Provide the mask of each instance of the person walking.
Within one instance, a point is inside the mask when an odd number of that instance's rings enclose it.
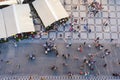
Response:
[[[109,49],[105,49],[104,52],[107,52],[108,50]]]
[[[114,39],[112,38],[111,37],[110,42],[113,42]]]
[[[64,66],[68,66],[68,64],[66,63],[61,64]]]
[[[106,62],[103,66],[105,69],[107,66]]]
[[[88,27],[88,23],[87,22],[84,26],[84,28],[87,32],[89,30]]]
[[[109,51],[110,52],[106,52],[105,55],[106,56],[110,55],[111,52]]]
[[[86,42],[83,43],[85,47],[86,43]]]
[[[78,51],[83,52],[83,48],[82,45],[79,46],[80,50]]]
[[[57,68],[54,64],[51,68],[52,72],[53,71],[57,70]]]
[[[99,41],[99,37],[98,37],[94,40],[95,42]]]

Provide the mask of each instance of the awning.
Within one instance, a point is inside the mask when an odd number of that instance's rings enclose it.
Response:
[[[5,1],[0,1],[0,5],[6,5],[17,4],[17,0],[3,0]]]
[[[33,3],[33,5],[35,8],[42,21],[45,26],[46,27],[50,25],[56,21],[60,20],[61,19],[69,16],[68,13],[67,13],[59,0],[35,0]]]
[[[8,35],[5,37],[9,37],[18,33],[26,32],[35,31],[33,23],[32,18],[30,18],[31,14],[30,16],[30,9],[28,4],[22,4],[20,5],[13,5],[2,9],[2,12],[4,23],[3,27],[4,26],[6,31],[6,35]]]

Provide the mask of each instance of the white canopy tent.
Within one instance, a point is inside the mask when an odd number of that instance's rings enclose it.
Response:
[[[4,24],[3,26],[5,27],[6,33],[7,36],[5,37],[9,37],[18,33],[26,32],[35,31],[33,23],[32,18],[30,18],[31,14],[30,16],[30,9],[28,4],[23,4],[21,5],[13,5],[2,9],[3,20]],[[4,36],[3,37],[4,39]]]
[[[17,4],[17,0],[3,0],[5,1],[1,1],[0,4],[1,5],[6,5]]]
[[[43,22],[43,23],[45,26],[46,27],[50,25],[56,21],[57,21],[61,19],[69,16],[67,13],[59,0],[35,0],[33,3],[33,5],[35,8],[38,14]]]
[[[24,0],[2,0],[4,1],[0,1],[0,5],[10,5],[19,3],[23,3]]]

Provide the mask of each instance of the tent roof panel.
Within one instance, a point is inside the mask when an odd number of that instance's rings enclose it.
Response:
[[[6,34],[5,26],[3,17],[2,12],[0,9],[0,38],[6,38],[7,37]]]
[[[17,2],[17,0],[6,0],[1,2],[0,1],[0,5],[7,5],[16,4]]]
[[[69,16],[67,12],[65,10],[60,1],[61,0],[48,0],[49,3],[52,7],[52,11],[56,14],[57,18],[56,20],[58,20]]]
[[[13,35],[17,34],[17,29],[16,25],[17,27],[15,18],[14,14],[15,16],[13,6],[8,6],[10,7],[3,8],[2,11],[4,18],[6,29],[7,33],[7,37],[9,37]]]
[[[19,25],[18,28],[19,26],[18,30],[19,28],[18,33],[26,32],[35,31],[35,29],[33,23],[32,18],[30,18],[31,14],[30,13],[30,9],[28,4],[23,4],[21,5],[15,5],[15,11],[17,24]],[[25,9],[25,10],[24,11],[24,9]]]
[[[37,0],[33,2],[33,4],[38,14],[42,20],[44,25],[45,25],[45,27],[50,25],[52,23],[56,21],[53,14],[51,12],[48,6],[47,5],[47,4],[45,0]]]

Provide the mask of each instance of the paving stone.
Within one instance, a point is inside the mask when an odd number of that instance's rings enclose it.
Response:
[[[85,12],[80,12],[80,17],[86,17],[87,16]]]
[[[116,19],[110,19],[110,24],[112,25],[116,25],[117,24]]]
[[[120,0],[115,0],[117,5],[118,3],[120,6]]]
[[[116,10],[119,11],[120,11],[120,6],[116,6]]]
[[[70,12],[71,8],[71,5],[67,5],[65,6],[66,10],[69,10]]]
[[[67,26],[66,28],[65,26],[65,31],[69,31],[71,26]]]
[[[73,35],[73,39],[79,39],[78,34],[79,36],[79,32],[74,32]]]
[[[103,12],[103,17],[108,17],[108,12]]]
[[[94,19],[88,19],[88,24],[94,24]]]
[[[97,2],[101,3],[101,0],[97,0]]]
[[[101,0],[102,4],[107,4],[107,0],[102,0],[102,2]]]
[[[110,26],[111,30],[111,32],[117,32],[117,26]]]
[[[102,17],[102,12],[98,12],[95,17],[98,18],[102,18],[103,16]]]
[[[79,3],[78,0],[72,0],[73,5],[74,4],[78,4]]]
[[[49,38],[54,38],[55,40],[56,36],[56,32],[50,32],[49,34]]]
[[[108,11],[108,6],[104,6],[103,4],[103,11]]]
[[[109,6],[109,10],[112,11],[116,11],[115,8],[115,6]]]
[[[66,4],[71,4],[71,0],[65,0]]]
[[[110,33],[104,33],[104,39],[110,39]]]
[[[110,16],[112,19],[112,17],[116,18],[116,16],[115,12],[110,12]]]
[[[120,25],[120,19],[117,20],[118,25]]]
[[[96,30],[96,32],[102,32],[103,31],[102,26],[95,26]]]
[[[117,16],[117,18],[120,18],[120,13],[118,11]]]
[[[80,7],[80,11],[86,11],[86,7],[81,5]]]
[[[120,26],[116,26],[118,27],[118,32],[120,32]]]
[[[91,29],[91,31],[95,31],[95,26],[91,25],[89,25],[89,29]]]
[[[102,23],[101,19],[95,19],[95,23],[98,24],[102,24]]]
[[[115,0],[109,0],[108,3],[111,4],[115,4]]]
[[[87,33],[84,33],[82,31],[80,37],[81,35],[81,39],[87,39]]]
[[[65,36],[66,40],[69,36],[71,37],[72,36],[71,32],[65,32]]]
[[[64,27],[62,26],[60,26],[56,29],[59,31],[64,31]]]
[[[75,17],[79,17],[79,12],[73,12],[73,16]]]
[[[103,29],[104,32],[110,32],[110,27],[108,26],[104,26]]]
[[[119,34],[119,40],[120,38],[120,32]]]
[[[48,38],[48,34],[44,33],[43,33],[41,37],[42,38]]]
[[[96,38],[99,37],[101,39],[103,39],[103,34],[101,33],[96,33]]]
[[[118,39],[118,34],[116,33],[111,33],[111,38],[116,39]]]
[[[90,33],[89,35],[88,33],[88,38],[91,39],[95,39],[95,33]]]

